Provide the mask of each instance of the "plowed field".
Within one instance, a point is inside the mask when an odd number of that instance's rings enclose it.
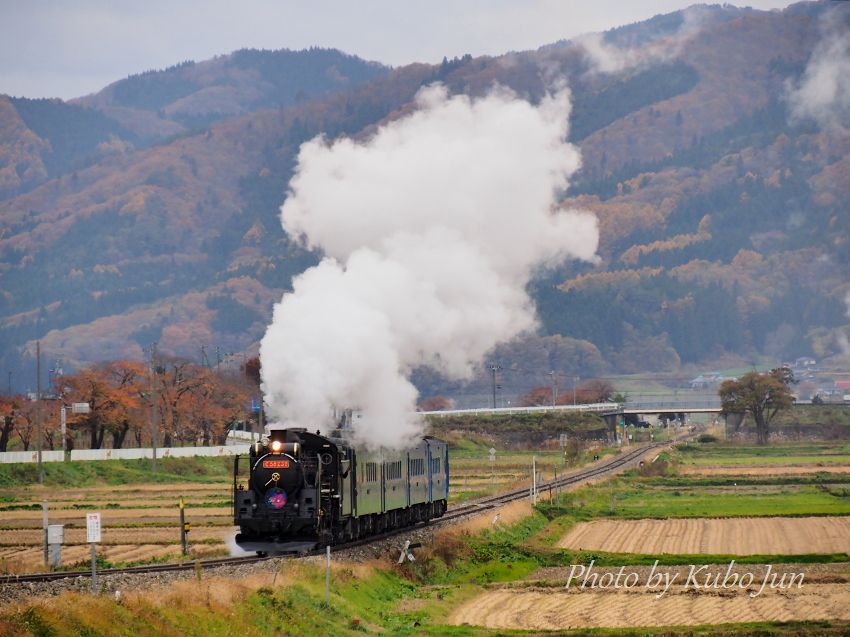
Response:
[[[32,486],[25,490],[13,489],[0,490],[0,496],[11,501],[0,514],[0,572],[22,573],[44,570],[42,543],[43,539],[41,501],[49,498],[49,523],[65,525],[61,564],[65,567],[90,560],[90,548],[86,541],[86,513],[93,510],[102,513],[102,541],[98,547],[98,554],[113,564],[177,558],[181,555],[178,498],[183,494],[185,503],[185,519],[193,525],[188,540],[192,558],[226,554],[234,533],[229,497],[230,485],[226,483],[208,484],[175,483],[171,484],[136,484],[123,486],[61,489]]]
[[[813,517],[797,518],[766,517],[762,518],[730,518],[615,520],[596,520],[576,525],[557,545],[562,548],[592,550],[619,553],[664,554],[781,555],[820,553],[850,553],[850,517]]]
[[[831,620],[850,620],[850,591],[846,583],[828,584],[805,584],[799,589],[766,591],[753,598],[746,592],[715,591],[711,592],[672,590],[658,599],[652,592],[628,591],[524,590],[499,589],[483,593],[464,604],[450,616],[450,623],[457,625],[467,624],[499,629],[551,630],[586,627],[638,627],[716,624],[756,621]]]

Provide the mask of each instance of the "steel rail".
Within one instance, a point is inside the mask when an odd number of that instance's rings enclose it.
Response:
[[[523,488],[484,498],[474,503],[468,503],[451,508],[443,516],[426,522],[390,530],[386,532],[332,546],[332,552],[366,545],[428,525],[433,525],[496,508],[510,502],[530,497],[530,488]],[[637,460],[651,450],[676,442],[668,440],[638,447],[633,450],[618,455],[609,461],[541,483],[537,492],[550,491],[606,474]],[[97,570],[98,575],[143,574],[167,572],[192,571],[197,568],[211,568],[233,565],[244,565],[272,559],[277,556],[260,556],[252,555],[181,562]],[[53,581],[72,578],[91,577],[91,570],[79,571],[61,571],[0,576],[0,585],[19,584]],[[304,557],[324,554],[325,548],[303,553],[284,554],[290,557]]]

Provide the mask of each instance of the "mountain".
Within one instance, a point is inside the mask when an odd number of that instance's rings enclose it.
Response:
[[[389,70],[380,64],[363,60],[332,49],[314,48],[300,51],[244,49],[201,62],[186,61],[161,71],[147,71],[114,83],[95,94],[74,100],[76,104],[98,110],[121,124],[144,140],[160,140],[169,136],[200,128],[230,116],[243,114],[265,108],[285,107],[348,89],[386,74]]]
[[[594,211],[601,225],[600,263],[566,265],[533,283],[543,334],[493,353],[516,389],[546,382],[546,373],[586,377],[611,371],[672,370],[733,354],[744,359],[835,355],[848,328],[845,303],[850,269],[850,139],[845,130],[796,113],[792,96],[818,59],[831,6],[819,1],[772,12],[702,5],[613,30],[592,40],[563,41],[532,51],[389,69],[335,52],[244,52],[131,77],[71,103],[0,99],[0,367],[20,377],[32,367],[33,340],[41,339],[43,350],[73,366],[102,358],[143,357],[143,348],[157,340],[162,351],[198,358],[202,346],[226,354],[254,351],[275,303],[297,274],[318,258],[296,245],[281,230],[278,215],[300,143],[318,134],[366,136],[382,121],[409,113],[418,88],[440,80],[453,92],[481,95],[497,82],[532,100],[540,99],[554,69],[572,89],[571,137],[581,148],[583,167],[561,205]],[[426,394],[453,388],[424,370],[416,378]]]
[[[115,82],[97,93],[70,101],[0,97],[0,197],[18,194],[46,181],[127,152],[206,130],[209,125],[229,117],[268,108],[280,108],[350,89],[387,73],[389,68],[331,49],[314,48],[302,51],[245,49],[198,63],[187,61],[161,71],[149,71]]]

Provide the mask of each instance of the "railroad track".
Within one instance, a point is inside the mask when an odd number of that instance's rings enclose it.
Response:
[[[552,491],[596,477],[610,474],[635,462],[651,450],[670,445],[673,441],[666,441],[642,446],[620,454],[608,461],[540,484],[538,492]],[[104,576],[120,574],[146,574],[164,572],[192,571],[198,568],[209,568],[232,565],[244,565],[269,560],[276,556],[240,556],[183,562],[97,570],[98,576]],[[508,503],[530,497],[529,488],[522,488],[451,508],[442,517],[431,521],[430,524],[436,524],[473,514],[493,509]],[[91,577],[91,570],[83,571],[63,571],[0,576],[0,585],[46,582],[72,578]],[[416,527],[408,526],[333,547],[332,550],[342,550],[365,545],[407,532]],[[298,554],[291,554],[290,557],[298,557],[324,554],[324,549]]]
[[[547,492],[551,494],[552,491],[596,477],[609,474],[637,460],[651,450],[670,444],[670,440],[649,445],[642,446],[621,454],[602,464],[559,477],[549,481],[541,482],[538,486],[538,493]],[[513,501],[520,500],[530,496],[530,488],[522,488],[451,509],[438,521],[443,521],[498,507]]]

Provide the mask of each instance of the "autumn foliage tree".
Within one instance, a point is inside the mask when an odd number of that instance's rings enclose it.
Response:
[[[719,390],[723,414],[750,414],[756,424],[757,444],[764,445],[768,443],[770,423],[779,411],[791,407],[794,401],[790,388],[793,378],[787,368],[777,368],[766,374],[752,371],[735,380],[727,380],[722,383]]]
[[[533,388],[521,396],[519,400],[520,405],[525,407],[534,406],[539,406],[552,405],[554,392],[552,387],[546,386],[539,386]]]
[[[566,391],[558,397],[557,404],[563,405],[575,403],[580,404],[588,404],[606,402],[610,402],[615,391],[613,385],[608,381],[600,379],[590,379],[579,384],[575,389],[574,395],[572,391]]]
[[[6,452],[14,429],[14,424],[17,410],[19,409],[20,401],[17,397],[0,397],[0,452]]]
[[[250,400],[251,393],[247,384],[239,376],[217,373],[209,369],[201,368],[195,371],[193,389],[184,396],[182,408],[185,413],[185,435],[187,440],[196,441],[203,445],[225,443],[229,425],[245,416],[245,409]]]
[[[154,370],[144,363],[124,360],[106,362],[57,378],[55,390],[60,399],[56,405],[83,402],[89,404],[89,413],[69,417],[69,431],[68,448],[73,448],[74,431],[84,431],[91,449],[104,447],[106,437],[110,435],[112,448],[121,448],[132,438],[140,447],[146,434],[150,437],[151,409],[156,415],[157,429],[165,435],[157,438],[167,447],[177,443],[223,444],[230,424],[244,417],[246,407],[250,400],[250,383],[240,374],[220,373],[208,367],[195,364],[185,359],[163,357],[158,360]],[[20,435],[25,448],[31,443],[30,425],[22,421]],[[58,415],[50,419],[58,421]]]
[[[241,371],[244,375],[252,384],[256,389],[259,389],[261,382],[261,362],[259,357],[253,357],[246,360],[244,364],[240,366]]]
[[[444,396],[430,396],[421,400],[418,406],[419,411],[442,411],[450,409],[453,407],[452,400]]]
[[[131,426],[131,414],[138,409],[139,399],[137,382],[142,378],[142,365],[129,361],[116,361],[97,365],[57,379],[57,392],[64,403],[87,403],[90,409],[88,414],[79,415],[74,422],[77,427],[87,430],[90,448],[99,450],[103,445],[105,435],[109,432],[113,435],[113,448],[120,448]],[[73,446],[72,437],[69,441],[69,448]]]
[[[108,363],[103,366],[102,370],[115,393],[116,402],[109,428],[113,441],[113,448],[121,448],[125,443],[127,435],[131,430],[140,431],[143,426],[145,415],[141,398],[143,390],[148,382],[148,368],[142,362],[121,360]],[[135,438],[139,441],[140,437],[136,434]]]
[[[37,405],[36,401],[23,401],[14,413],[13,428],[19,439],[24,450],[29,450],[30,446],[34,441],[36,431],[37,413]]]

